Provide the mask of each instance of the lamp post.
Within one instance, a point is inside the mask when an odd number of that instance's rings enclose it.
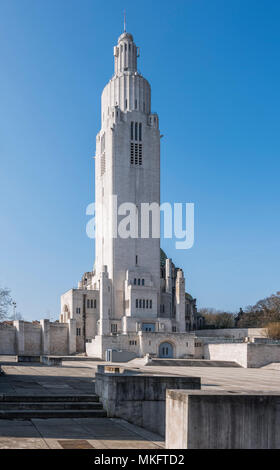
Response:
[[[12,302],[13,308],[13,312],[14,322],[16,318],[16,307],[17,305],[15,301]]]

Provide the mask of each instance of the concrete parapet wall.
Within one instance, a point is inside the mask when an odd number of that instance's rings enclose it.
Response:
[[[204,344],[204,349],[203,351],[204,359],[210,360],[227,361],[232,361],[236,362],[246,369],[247,365],[247,349],[248,343],[224,343],[216,344],[210,343],[208,344]]]
[[[280,344],[252,343],[224,343],[216,344],[211,343],[207,344],[204,344],[204,349],[203,354],[205,359],[212,360],[234,361],[246,368],[255,368],[264,366],[272,362],[280,362]]]
[[[201,337],[201,336],[206,337],[220,337],[237,339],[241,339],[247,337],[251,338],[258,337],[264,337],[266,329],[264,328],[229,328],[227,329],[210,329],[196,330],[195,332],[196,336]]]
[[[232,394],[224,392],[210,392],[198,391],[190,392],[186,390],[167,390],[166,407],[166,449],[280,449],[280,395]]]
[[[100,399],[109,417],[115,417],[124,419],[132,423],[164,436],[165,432],[165,408],[166,388],[187,389],[200,389],[201,385],[200,378],[196,377],[164,376],[134,375],[118,374],[96,373],[96,386],[95,391],[100,397]]]

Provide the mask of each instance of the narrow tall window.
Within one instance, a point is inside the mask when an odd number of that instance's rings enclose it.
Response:
[[[136,121],[135,126],[135,139],[137,142],[138,138],[138,124]]]
[[[97,303],[95,298],[94,301],[94,307],[96,310]]]
[[[145,280],[143,278],[142,280],[142,286],[146,285],[145,284]]]
[[[138,265],[138,255],[136,255],[136,265]]]
[[[152,300],[150,300],[150,310],[152,307]]]
[[[133,140],[134,136],[133,127],[134,129],[134,122],[131,122],[131,140]]]
[[[136,308],[138,308],[138,299],[136,299]]]
[[[139,299],[139,308],[142,308],[142,301],[143,300]]]
[[[142,141],[142,123],[139,123],[139,141]]]

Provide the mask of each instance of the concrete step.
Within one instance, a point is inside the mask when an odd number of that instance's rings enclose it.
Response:
[[[25,402],[33,402],[37,403],[42,402],[54,403],[61,402],[99,402],[99,398],[96,394],[88,395],[10,395],[4,394],[0,396],[0,404],[3,402],[14,402],[18,403]]]
[[[103,408],[101,403],[97,402],[36,402],[9,402],[3,401],[5,402],[0,402],[0,411],[5,410],[47,410],[51,411],[60,410],[102,410]]]
[[[108,416],[104,410],[43,410],[32,409],[28,410],[22,410],[19,409],[15,410],[0,410],[0,419],[15,419],[26,420],[38,418],[42,419],[59,418],[102,418]]]
[[[222,361],[214,360],[192,359],[158,359],[154,358],[145,366],[154,366],[177,367],[215,367],[243,367],[237,363],[233,361]]]
[[[102,362],[102,359],[94,357],[82,356],[74,355],[76,356],[56,356],[60,358],[61,358],[63,362],[68,361],[76,362],[75,361],[81,362],[85,361],[98,362]]]

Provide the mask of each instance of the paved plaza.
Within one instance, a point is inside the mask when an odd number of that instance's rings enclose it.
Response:
[[[11,448],[46,448],[68,449],[74,448],[119,449],[159,449],[165,446],[159,436],[119,419],[99,418],[63,418],[58,419],[0,420],[0,449]],[[0,362],[5,375],[0,377],[0,394],[13,395],[85,395],[94,393],[94,376],[100,361],[64,361],[61,367],[50,367],[39,364],[22,364],[16,363],[13,357],[0,357]],[[225,390],[239,392],[280,392],[280,369],[274,368],[251,369],[216,367],[167,367],[153,366],[145,367],[142,362],[138,360],[121,366],[140,370],[147,374],[164,375],[168,374],[201,377],[202,390]]]

